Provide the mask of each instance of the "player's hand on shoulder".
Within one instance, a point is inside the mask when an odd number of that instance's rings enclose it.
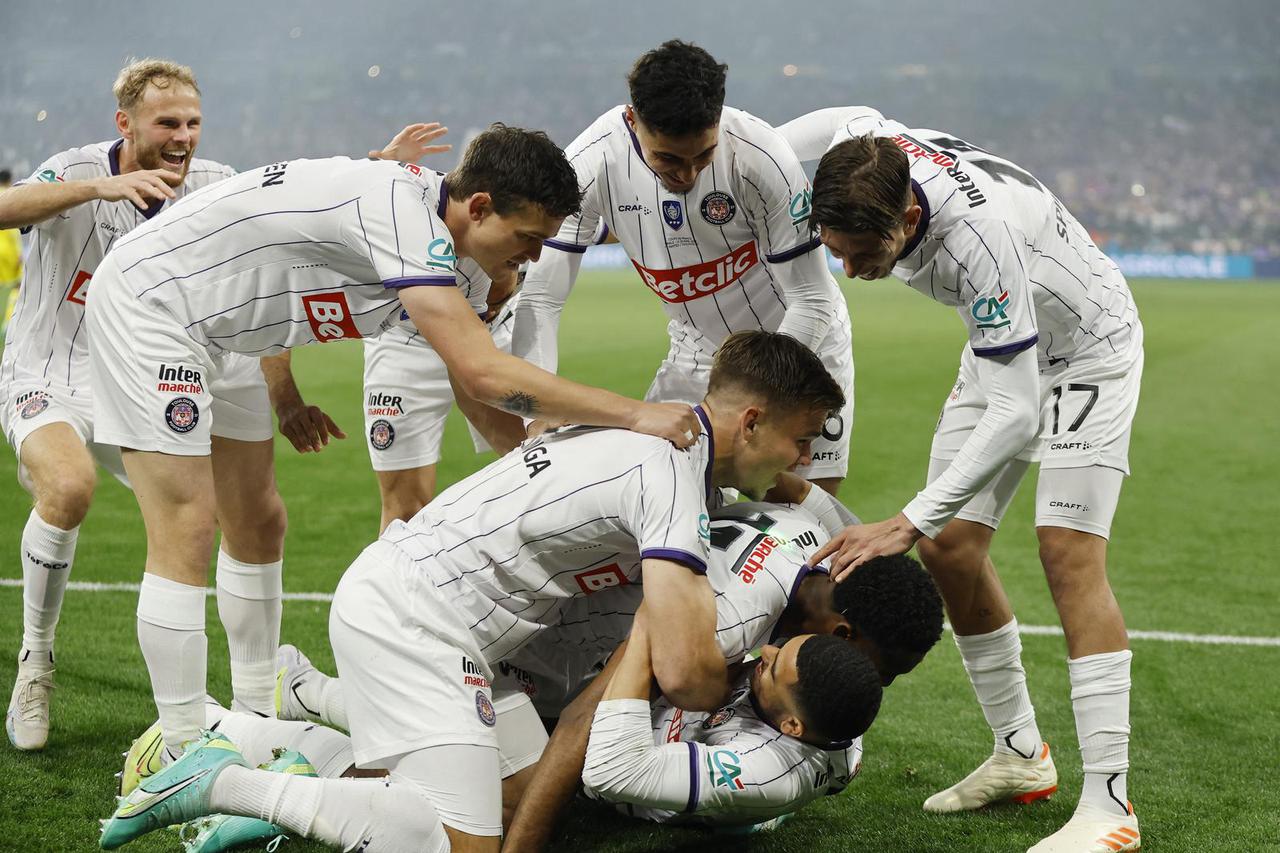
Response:
[[[298,403],[278,408],[277,413],[280,433],[285,436],[299,453],[320,452],[330,442],[330,437],[344,439],[348,436],[330,417],[317,406]]]
[[[909,550],[922,535],[904,515],[900,513],[893,518],[879,522],[848,526],[818,550],[809,561],[816,566],[829,558],[830,577],[838,583],[865,562],[880,556],[902,554]]]
[[[398,132],[383,149],[370,151],[368,156],[372,158],[391,160],[409,163],[416,163],[426,155],[446,152],[452,149],[452,144],[432,144],[434,140],[446,134],[449,129],[436,122],[411,124]]]
[[[98,197],[105,201],[129,200],[141,209],[147,208],[155,200],[173,199],[177,196],[173,188],[181,183],[183,177],[165,169],[139,170],[96,180],[96,189]]]
[[[629,428],[633,431],[665,438],[681,449],[692,446],[697,440],[702,430],[701,423],[691,406],[681,403],[653,403],[645,402],[640,404]]]

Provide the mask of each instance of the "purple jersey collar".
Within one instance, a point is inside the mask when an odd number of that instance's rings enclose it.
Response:
[[[109,167],[111,176],[117,176],[121,174],[119,162],[119,153],[124,143],[124,139],[122,138],[116,141],[108,151]],[[156,199],[146,208],[140,210],[141,214],[148,220],[158,213],[164,205],[164,199]]]
[[[930,224],[931,214],[927,197],[921,186],[913,179],[911,183],[914,196],[922,208],[922,214],[914,235],[907,243],[903,250],[895,260],[895,264],[899,263],[913,253],[923,238]]]

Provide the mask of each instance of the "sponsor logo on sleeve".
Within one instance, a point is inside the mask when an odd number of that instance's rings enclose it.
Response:
[[[340,291],[310,295],[302,297],[303,306],[314,335],[318,341],[322,343],[338,340],[360,338],[361,336],[352,319],[350,309],[344,293]]]
[[[488,727],[493,727],[496,723],[496,712],[489,698],[482,690],[478,690],[476,694],[475,701],[477,713],[481,723]]]
[[[741,759],[737,754],[729,750],[719,749],[711,751],[708,755],[708,770],[713,787],[723,787],[733,790],[744,790],[745,786],[741,778]]]
[[[51,169],[47,169],[41,171],[37,176],[37,180],[48,183],[57,182],[64,182],[63,178],[57,175],[55,171]]]
[[[428,259],[424,261],[425,265],[432,268],[451,273],[455,272],[455,267],[457,260],[454,244],[442,238],[437,238],[428,245]]]
[[[381,451],[391,447],[395,439],[395,430],[391,423],[384,419],[378,419],[371,424],[369,436],[371,446],[375,449]]]
[[[703,539],[709,542],[711,538],[711,532],[709,515],[706,512],[699,515],[698,524],[699,536]]]
[[[666,200],[662,202],[662,212],[665,223],[673,230],[679,230],[682,226],[684,222],[684,217],[683,208],[681,202],[677,200]]]
[[[793,225],[798,226],[805,222],[809,218],[811,209],[812,190],[807,186],[803,191],[793,196],[790,201],[789,210]]]
[[[730,195],[721,191],[713,191],[703,197],[700,208],[702,217],[710,224],[718,226],[724,225],[733,219],[736,213],[736,203]]]
[[[199,410],[197,404],[188,397],[176,397],[166,406],[165,417],[166,423],[171,430],[177,433],[184,434],[190,432],[198,424],[199,416]]]
[[[618,564],[610,564],[605,566],[576,573],[574,578],[583,593],[589,595],[607,588],[628,585],[629,580]]]
[[[670,303],[682,303],[701,298],[724,289],[737,282],[751,269],[760,262],[755,241],[750,241],[723,256],[700,264],[674,269],[651,269],[632,261],[645,284],[664,301]]]
[[[1010,303],[1009,291],[1005,290],[996,297],[978,297],[971,306],[971,315],[977,322],[976,329],[998,329],[1010,326],[1011,322],[1006,315],[1006,310]]]

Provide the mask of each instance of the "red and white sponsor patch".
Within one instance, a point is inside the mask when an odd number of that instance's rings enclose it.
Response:
[[[578,573],[573,577],[585,594],[591,594],[605,589],[629,584],[630,582],[625,574],[617,564],[611,564]]]
[[[633,261],[635,267],[648,287],[667,303],[681,303],[697,299],[721,290],[736,282],[760,261],[755,241],[750,241],[721,257],[700,264],[674,269],[649,269]]]
[[[361,337],[351,317],[351,313],[344,292],[333,292],[311,295],[302,297],[303,306],[315,337],[321,343],[345,339],[356,339]]]
[[[88,294],[88,285],[93,275],[89,272],[81,270],[76,273],[66,298],[66,301],[84,306]]]

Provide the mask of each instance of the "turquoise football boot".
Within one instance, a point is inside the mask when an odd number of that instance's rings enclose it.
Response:
[[[259,819],[228,815],[213,815],[188,822],[181,827],[180,836],[186,853],[217,853],[263,842],[270,842],[266,850],[273,851],[286,836],[285,831],[278,826]],[[276,749],[274,761],[261,765],[260,769],[288,774],[314,777],[318,775],[306,758],[296,751]]]

